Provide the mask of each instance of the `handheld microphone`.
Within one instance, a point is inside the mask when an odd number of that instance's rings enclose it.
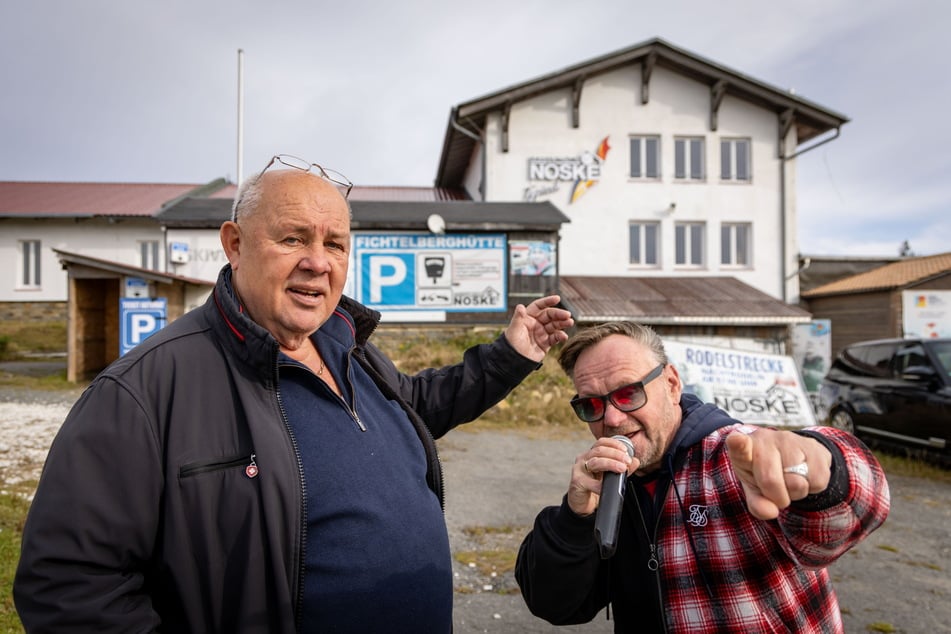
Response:
[[[604,472],[602,479],[602,489],[596,515],[594,533],[599,546],[601,558],[606,559],[613,556],[617,546],[617,540],[622,512],[626,485],[626,473]],[[614,435],[613,439],[620,441],[626,445],[627,452],[630,457],[634,458],[634,448],[629,438],[622,435]]]

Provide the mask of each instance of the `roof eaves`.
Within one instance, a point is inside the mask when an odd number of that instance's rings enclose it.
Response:
[[[54,248],[52,249],[63,263],[76,264],[123,275],[133,275],[151,281],[164,284],[169,284],[176,281],[203,286],[214,286],[214,281],[205,280],[177,275],[91,257]]]
[[[662,40],[655,38],[646,42],[562,69],[463,103],[453,108],[461,119],[481,116],[510,102],[520,101],[553,89],[573,85],[578,79],[593,76],[631,63],[656,53],[658,62],[690,75],[696,79],[704,79],[712,85],[719,81],[727,82],[728,90],[749,97],[754,97],[765,103],[770,103],[782,110],[794,109],[800,115],[805,114],[830,128],[836,128],[849,121],[848,117],[781,89],[724,66]]]
[[[471,152],[471,146],[477,142],[471,130],[467,135],[460,124],[467,123],[481,129],[488,113],[548,91],[569,87],[589,77],[644,59],[653,59],[658,64],[712,86],[722,82],[726,92],[777,112],[791,112],[797,124],[799,145],[831,130],[836,130],[849,121],[848,117],[787,91],[726,67],[701,56],[675,46],[659,38],[653,38],[642,43],[570,66],[457,105],[451,109],[435,181],[437,185],[455,185],[461,178],[460,166],[455,165]]]

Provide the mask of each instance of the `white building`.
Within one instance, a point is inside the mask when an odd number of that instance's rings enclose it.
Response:
[[[563,276],[731,276],[784,302],[798,302],[795,161],[798,154],[836,137],[847,117],[656,39],[457,105],[451,112],[436,181],[437,187],[463,187],[473,199],[482,201],[549,200],[572,221],[563,226],[558,247],[559,273]]]

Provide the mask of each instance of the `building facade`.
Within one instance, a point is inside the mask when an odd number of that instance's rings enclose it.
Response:
[[[462,187],[476,200],[550,200],[571,220],[563,226],[558,247],[559,270],[562,275],[654,276],[732,276],[784,302],[798,302],[795,173],[795,157],[810,146],[833,139],[846,117],[656,39],[650,41],[456,106],[450,114],[436,185]]]

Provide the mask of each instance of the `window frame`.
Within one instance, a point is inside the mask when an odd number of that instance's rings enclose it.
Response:
[[[42,241],[38,239],[25,239],[18,241],[17,278],[16,288],[33,290],[42,288]]]
[[[638,180],[659,181],[662,177],[661,135],[636,134],[629,136],[629,178]],[[655,174],[649,174],[652,157]],[[652,142],[654,146],[653,158],[648,150]],[[638,146],[637,158],[635,162],[635,142]],[[637,173],[635,173],[635,163],[637,168]]]
[[[707,254],[706,241],[706,223],[702,221],[685,221],[675,223],[675,231],[674,240],[675,246],[674,263],[677,268],[701,269],[706,267]],[[697,253],[699,248],[699,261],[695,261],[693,256]],[[695,235],[699,230],[699,236]]]
[[[753,245],[752,234],[752,222],[726,222],[721,224],[720,239],[720,265],[727,268],[744,269],[752,269],[752,249]],[[743,229],[745,245],[739,245],[738,234],[738,229]],[[742,250],[746,262],[740,262],[738,256]],[[725,237],[724,232],[729,232],[729,244],[725,244]]]
[[[659,268],[661,263],[661,242],[660,237],[661,223],[653,221],[630,221],[628,233],[628,262],[629,266],[641,268]],[[637,232],[637,260],[635,260],[635,228]],[[646,261],[653,249],[654,262]],[[648,236],[649,230],[653,231],[652,238]]]
[[[676,136],[674,140],[674,180],[679,181],[687,181],[702,182],[706,180],[705,136]],[[699,163],[698,171],[694,171],[695,163]],[[699,148],[694,146],[699,143]]]
[[[724,182],[752,183],[752,146],[750,138],[732,138],[726,137],[720,139],[720,180]],[[740,177],[739,162],[741,154],[745,157],[746,177]],[[724,152],[729,151],[729,156],[725,161]],[[738,151],[742,146],[743,152]]]
[[[157,240],[139,240],[139,251],[140,267],[144,269],[160,271],[160,242]]]

